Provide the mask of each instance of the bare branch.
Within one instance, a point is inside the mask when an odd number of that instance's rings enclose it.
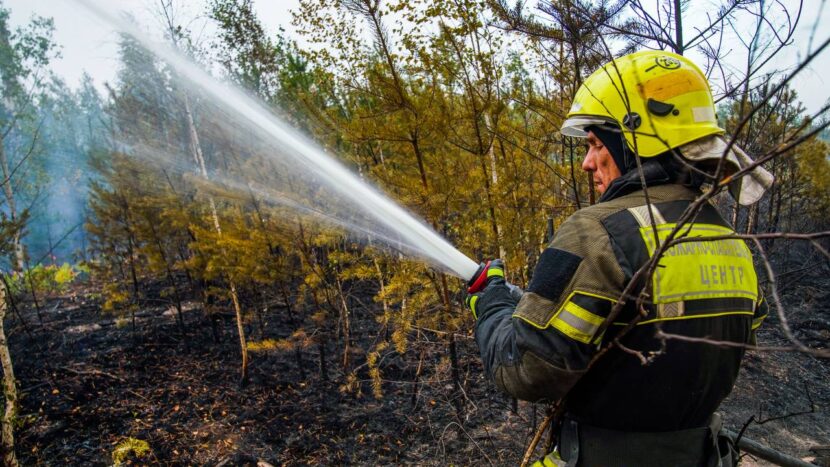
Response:
[[[830,358],[830,350],[822,349],[801,349],[794,346],[760,346],[744,343],[706,338],[686,336],[671,333],[667,333],[659,329],[654,336],[659,339],[672,340],[709,345],[717,347],[730,348],[739,348],[756,351],[767,352],[783,352],[788,353],[793,352],[806,353],[817,357],[826,358]]]

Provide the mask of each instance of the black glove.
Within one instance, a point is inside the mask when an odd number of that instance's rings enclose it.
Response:
[[[479,272],[479,274],[486,274],[486,279],[485,286],[480,290],[473,293],[468,293],[465,298],[465,304],[470,309],[473,314],[474,318],[478,319],[478,312],[476,307],[480,298],[486,294],[493,288],[506,288],[508,293],[517,303],[523,293],[520,288],[507,282],[504,278],[504,262],[500,259],[494,259],[489,263],[489,267]],[[478,278],[478,274],[470,280],[470,284],[475,283]]]
[[[491,277],[504,277],[504,267],[502,259],[493,259],[495,260],[480,263],[480,264],[477,270],[467,283],[467,293],[472,294],[480,292],[485,288]]]

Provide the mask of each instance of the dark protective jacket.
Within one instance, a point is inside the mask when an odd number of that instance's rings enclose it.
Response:
[[[652,278],[645,285],[648,296],[643,309],[647,314],[634,329],[620,339],[625,347],[651,360],[646,366],[632,353],[614,347],[587,372],[588,361],[635,316],[634,299],[627,300],[622,312],[602,335],[596,335],[629,282],[655,250],[655,235],[661,242],[701,191],[676,184],[665,184],[647,189],[652,209],[647,206],[644,192],[638,188],[617,190],[617,197],[578,211],[563,223],[549,246],[542,253],[527,290],[518,303],[500,279],[487,287],[477,303],[476,338],[487,373],[504,392],[520,399],[532,401],[556,401],[567,394],[565,414],[581,423],[610,430],[659,432],[706,426],[710,417],[734,386],[744,349],[654,338],[658,329],[667,334],[748,344],[766,313],[749,249],[741,239],[705,240],[709,237],[733,234],[732,229],[711,204],[704,205],[692,224],[687,224],[678,236],[695,240],[673,246],[664,253]]]

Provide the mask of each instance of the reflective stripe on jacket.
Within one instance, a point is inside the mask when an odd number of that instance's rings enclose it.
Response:
[[[610,341],[637,313],[630,299],[619,316],[598,336],[610,311],[638,269],[646,263],[700,191],[670,184],[648,188],[651,207],[646,206],[644,192],[638,191],[578,211],[563,223],[549,246],[542,253],[526,293],[517,303],[502,286],[488,288],[477,303],[476,339],[488,374],[502,390],[522,400],[555,401],[569,393],[566,409],[570,417],[594,426],[616,430],[665,431],[704,426],[715,409],[732,389],[744,350],[671,340],[661,341],[655,338],[657,327],[667,334],[747,343],[766,314],[749,250],[742,240],[717,238],[734,232],[711,205],[704,205],[692,223],[683,226],[678,236],[687,239],[664,252],[652,277],[646,285],[645,319],[620,340],[630,352],[612,349],[586,374],[588,363],[602,345]],[[649,361],[645,366],[635,352]]]

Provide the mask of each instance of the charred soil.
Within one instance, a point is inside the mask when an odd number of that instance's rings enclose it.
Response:
[[[79,288],[65,296],[52,298],[43,308],[41,326],[33,309],[24,310],[25,328],[17,317],[9,318],[8,326],[21,396],[17,446],[22,465],[112,465],[114,450],[130,438],[146,442],[150,450],[140,457],[133,453],[124,456],[129,463],[172,465],[256,465],[260,460],[273,464],[419,464],[423,465],[474,464],[517,465],[546,408],[542,406],[510,401],[485,379],[471,335],[456,335],[461,391],[454,390],[446,333],[414,329],[416,336],[403,356],[390,348],[379,357],[383,397],[375,398],[364,354],[354,349],[348,370],[342,367],[342,347],[333,333],[324,352],[325,374],[321,370],[319,345],[253,354],[248,385],[239,386],[239,351],[233,318],[208,319],[196,302],[186,302],[183,332],[169,305],[141,306],[133,321],[105,315],[97,302],[88,298],[94,290]],[[737,431],[754,416],[745,435],[796,457],[810,456],[810,447],[830,444],[830,363],[799,354],[749,352],[734,391],[722,407],[728,428]],[[289,337],[297,327],[278,306],[259,325],[253,318],[247,329],[253,340]],[[352,322],[353,349],[370,348],[381,332],[370,307],[355,307]],[[782,339],[772,325],[760,335],[761,343],[774,344]],[[756,462],[747,457],[745,466]]]

